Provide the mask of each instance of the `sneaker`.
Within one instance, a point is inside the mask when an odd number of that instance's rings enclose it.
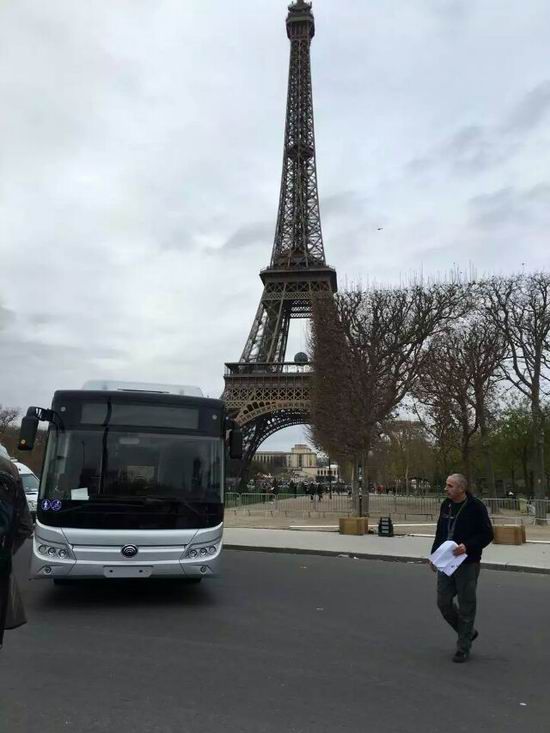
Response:
[[[469,653],[461,650],[457,650],[457,651],[454,656],[453,655],[452,661],[456,663],[463,663],[467,661],[469,657]]]

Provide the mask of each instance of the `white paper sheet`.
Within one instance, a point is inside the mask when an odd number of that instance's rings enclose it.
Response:
[[[437,548],[435,552],[430,555],[429,560],[437,569],[449,576],[451,576],[467,557],[467,553],[457,556],[453,555],[453,550],[459,545],[451,540],[447,540]]]
[[[71,489],[71,500],[89,500],[88,489],[87,487],[80,487],[82,488]]]

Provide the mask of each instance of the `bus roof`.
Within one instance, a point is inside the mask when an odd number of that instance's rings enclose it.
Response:
[[[184,385],[158,384],[152,383],[130,382],[111,380],[90,380],[85,383],[82,388],[84,390],[135,392],[144,393],[167,394],[185,396],[204,397],[202,390],[198,386]]]

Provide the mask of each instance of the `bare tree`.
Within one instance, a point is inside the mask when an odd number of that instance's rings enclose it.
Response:
[[[535,499],[544,499],[546,492],[546,480],[544,468],[544,421],[543,396],[548,391],[550,360],[550,274],[541,272],[528,275],[518,275],[507,278],[492,278],[482,283],[481,288],[485,313],[508,346],[509,356],[504,366],[506,377],[530,402],[533,425],[535,478]],[[546,519],[543,501],[537,503],[537,521]]]
[[[478,424],[475,408],[473,404],[469,361],[465,354],[463,336],[456,331],[451,330],[433,339],[423,362],[423,368],[413,391],[413,396],[424,408],[431,420],[447,421],[452,432],[460,434],[460,447],[464,472],[469,482],[471,482],[471,464],[470,447],[471,439],[477,430]]]
[[[495,394],[496,385],[502,378],[502,368],[508,353],[508,346],[500,331],[485,314],[481,314],[470,321],[468,329],[464,335],[464,354],[470,364],[470,379],[473,393],[472,400],[475,410],[480,433],[482,451],[485,469],[488,492],[490,496],[496,497],[496,488],[493,461],[491,456],[489,406]]]
[[[428,441],[425,428],[419,420],[410,420],[396,419],[387,421],[383,424],[383,434],[386,438],[386,470],[391,470],[393,480],[399,483],[404,480],[405,495],[410,495],[411,478],[425,478],[431,470],[431,459],[433,452],[433,448]]]
[[[440,472],[445,475],[449,475],[452,464],[452,454],[460,447],[460,434],[455,421],[446,404],[424,405],[419,410],[420,404],[415,401],[412,410],[416,417],[421,423],[433,442],[436,455],[436,463]]]
[[[0,434],[5,434],[7,429],[14,423],[18,416],[20,412],[18,408],[3,407],[0,404]]]
[[[313,303],[313,316],[309,339],[309,348],[312,353],[315,367],[312,376],[310,437],[316,446],[337,460],[339,464],[351,464],[352,485],[355,485],[357,474],[357,458],[362,448],[361,430],[357,431],[356,403],[353,397],[353,372],[348,353],[348,347],[339,318],[337,305],[333,299],[319,297]]]
[[[363,467],[364,486],[368,486],[368,456],[383,421],[387,419],[411,389],[421,371],[429,339],[440,332],[466,307],[464,297],[466,286],[456,283],[449,283],[384,289],[352,290],[337,295],[332,306],[314,307],[312,350],[315,375],[312,393],[312,421],[322,446],[325,439],[338,443],[339,436]]]
[[[415,398],[432,413],[427,417],[440,424],[454,423],[461,436],[460,443],[464,472],[471,482],[471,439],[479,428],[488,490],[490,496],[497,496],[490,447],[490,435],[488,415],[488,405],[497,383],[502,377],[500,371],[507,352],[507,346],[500,334],[487,319],[475,313],[432,341],[424,370],[417,384]]]

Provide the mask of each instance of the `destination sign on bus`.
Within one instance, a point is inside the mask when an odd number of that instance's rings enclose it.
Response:
[[[181,429],[188,430],[199,430],[199,408],[153,404],[149,404],[144,408],[144,404],[95,402],[82,403],[80,422],[85,425],[99,425],[139,427],[146,425],[150,428]]]

